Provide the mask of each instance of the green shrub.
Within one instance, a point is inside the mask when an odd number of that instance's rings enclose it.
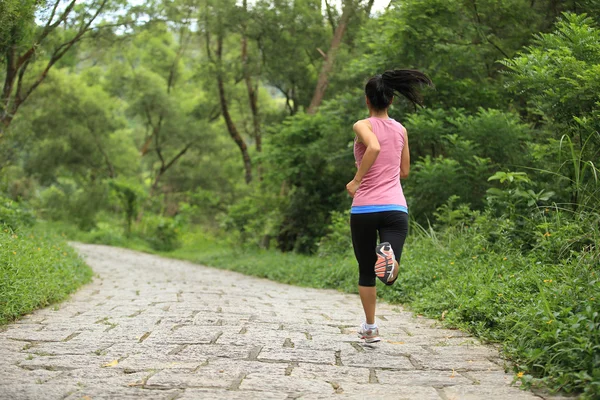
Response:
[[[58,187],[53,185],[43,190],[38,197],[36,206],[38,214],[44,218],[55,221],[66,219],[68,213],[67,200],[68,202],[67,196],[63,190]]]
[[[286,204],[286,199],[281,196],[271,194],[269,191],[264,191],[259,187],[251,191],[245,196],[240,198],[235,204],[231,205],[221,219],[221,227],[229,233],[229,239],[233,243],[268,249],[275,240],[278,234],[282,221],[281,208]]]
[[[55,221],[64,220],[75,223],[81,230],[90,231],[95,227],[97,214],[107,206],[108,194],[108,187],[103,183],[99,183],[86,187],[78,187],[72,182],[65,180],[56,185],[51,186],[42,191],[39,197],[36,201],[36,208],[42,217]]]
[[[117,224],[108,222],[99,222],[96,227],[89,232],[85,238],[86,242],[93,243],[115,246],[119,246],[123,244],[126,240],[125,236],[122,229]]]
[[[179,235],[179,229],[178,225],[174,219],[160,216],[149,215],[145,217],[145,227],[143,235],[144,238],[154,250],[168,252],[174,250],[180,246]]]
[[[0,195],[0,227],[5,226],[11,230],[16,231],[23,227],[24,228],[32,226],[35,221],[34,213],[22,204],[15,202]]]
[[[320,240],[319,245],[318,255],[322,257],[325,256],[332,256],[347,255],[352,249],[352,243],[350,227],[350,211],[348,210],[345,212],[341,212],[333,211],[331,214],[331,223],[329,226],[328,233]]]

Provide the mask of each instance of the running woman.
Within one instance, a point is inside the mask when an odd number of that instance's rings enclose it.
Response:
[[[409,175],[410,160],[407,131],[401,124],[388,116],[388,111],[395,94],[401,94],[415,105],[422,105],[422,100],[417,88],[421,84],[432,86],[431,80],[423,73],[413,70],[389,70],[368,80],[365,88],[366,102],[371,117],[355,123],[353,127],[355,133],[354,152],[357,169],[354,179],[347,184],[346,188],[353,200],[350,219],[353,247],[359,267],[359,292],[365,315],[365,321],[358,330],[359,337],[369,343],[380,341],[378,328],[375,321],[376,299],[376,276],[386,285],[392,285],[397,279],[400,259],[408,228],[408,211],[400,180],[405,178]],[[376,244],[378,233],[380,242]]]

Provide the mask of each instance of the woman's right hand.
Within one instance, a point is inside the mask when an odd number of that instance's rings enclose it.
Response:
[[[353,198],[358,189],[360,185],[360,182],[359,182],[354,179],[353,180],[349,182],[346,186],[347,191],[349,195]]]

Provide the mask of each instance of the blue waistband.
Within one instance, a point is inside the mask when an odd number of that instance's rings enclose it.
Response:
[[[388,204],[390,205],[376,205],[354,206],[351,207],[351,214],[359,214],[379,212],[392,211],[399,211],[403,212],[408,213],[408,210],[406,206]]]

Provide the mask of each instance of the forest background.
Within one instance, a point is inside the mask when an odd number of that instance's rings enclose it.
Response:
[[[91,271],[64,242],[65,238],[157,252],[289,283],[356,292],[356,267],[349,236],[347,183],[354,175],[352,123],[367,116],[363,89],[367,78],[390,68],[416,68],[430,75],[436,88],[424,90],[425,108],[416,110],[398,98],[389,114],[407,127],[411,151],[411,174],[403,183],[410,210],[411,228],[398,285],[379,289],[381,298],[410,305],[413,310],[503,345],[504,355],[512,361],[516,379],[526,385],[583,394],[584,399],[600,397],[600,189],[598,164],[600,147],[600,2],[596,0],[395,0],[375,11],[373,0],[345,0],[339,5],[319,0],[154,0],[129,2],[125,0],[0,0],[0,225],[0,324],[60,299],[91,278]]]

